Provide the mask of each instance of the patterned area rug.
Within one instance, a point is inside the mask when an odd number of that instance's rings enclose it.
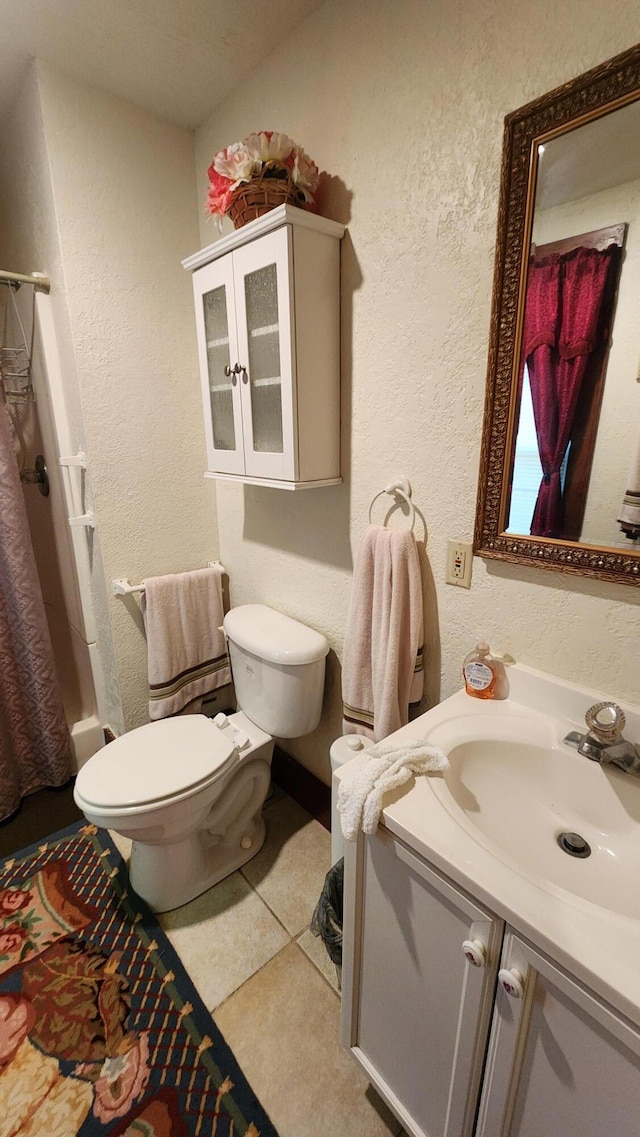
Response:
[[[23,851],[0,864],[0,1137],[170,1137],[278,1137],[153,914],[131,889],[124,864],[106,832],[83,822],[51,836],[42,844]]]

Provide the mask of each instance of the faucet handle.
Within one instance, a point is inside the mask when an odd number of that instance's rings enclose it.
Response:
[[[601,702],[590,707],[587,711],[585,717],[586,724],[592,734],[603,743],[611,743],[621,736],[626,723],[625,715],[621,708],[613,702]]]

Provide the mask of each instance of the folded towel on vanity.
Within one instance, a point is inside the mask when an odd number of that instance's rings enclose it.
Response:
[[[144,581],[144,614],[147,638],[149,690],[149,716],[153,721],[177,713],[189,706],[189,710],[199,710],[204,696],[232,681],[224,636],[220,628],[223,620],[222,569],[219,565],[200,570],[151,578]]]
[[[342,669],[343,733],[363,733],[375,739],[385,738],[408,722],[408,704],[421,701],[423,688],[422,651],[423,629],[422,581],[415,538],[410,530],[370,526],[363,537],[356,561],[346,628]]]
[[[337,807],[340,814],[342,833],[346,840],[354,840],[360,828],[367,834],[374,833],[378,825],[384,794],[404,783],[414,774],[438,773],[450,768],[447,756],[440,748],[419,739],[409,738],[401,741],[385,740],[377,744],[352,763],[341,779],[338,792]]]

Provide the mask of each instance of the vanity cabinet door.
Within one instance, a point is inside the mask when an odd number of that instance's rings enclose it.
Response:
[[[512,991],[509,995],[499,980],[476,1137],[612,1137],[637,1137],[640,1130],[640,1035],[635,1028],[510,931],[505,938],[500,974]],[[519,990],[518,976],[522,976],[522,995]],[[515,984],[509,982],[515,971]]]
[[[503,924],[381,828],[376,834],[348,847],[346,859],[343,976],[343,1039],[411,1137],[465,1137],[472,1134],[488,1033]]]

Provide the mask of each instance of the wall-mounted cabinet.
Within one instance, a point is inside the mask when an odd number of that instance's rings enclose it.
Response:
[[[340,244],[344,226],[290,206],[280,206],[184,261],[183,266],[192,271],[208,459],[207,476],[296,490],[340,483]]]
[[[372,838],[360,835],[357,846],[349,845],[345,858],[345,925],[343,964],[343,1040],[411,1137],[570,1137],[637,1137],[640,1112],[640,1034],[637,1028],[474,898],[463,891],[382,827]]]

